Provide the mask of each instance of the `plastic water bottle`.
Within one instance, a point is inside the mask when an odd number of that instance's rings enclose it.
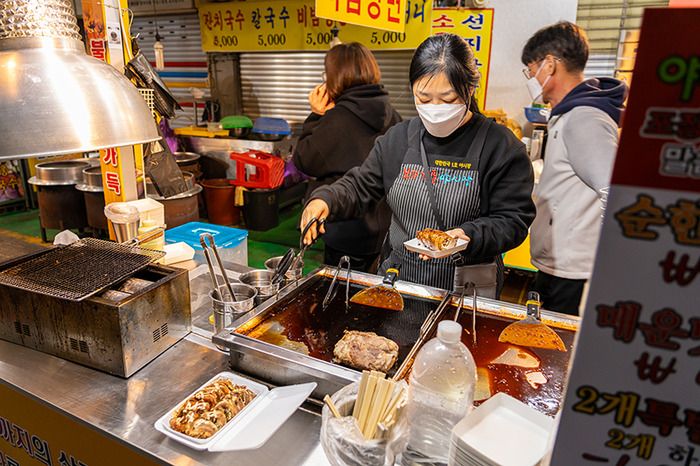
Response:
[[[461,343],[462,326],[458,323],[453,321],[441,321],[438,326],[437,337],[427,342],[417,354],[409,380],[408,417],[410,424],[410,439],[406,450],[402,455],[402,465],[435,465],[447,463],[452,429],[472,408],[477,375],[475,361],[467,347]]]

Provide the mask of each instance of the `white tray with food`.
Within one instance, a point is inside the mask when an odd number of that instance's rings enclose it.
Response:
[[[432,229],[425,229],[417,232],[416,237],[408,241],[404,242],[404,246],[410,251],[419,253],[434,258],[440,258],[449,256],[466,248],[469,242],[460,238],[450,236],[441,231]]]
[[[258,448],[263,445],[306,399],[316,387],[316,383],[310,383],[279,387],[269,390],[266,386],[230,372],[222,372],[215,376],[192,393],[156,421],[154,427],[168,437],[196,450],[223,451],[245,450]]]

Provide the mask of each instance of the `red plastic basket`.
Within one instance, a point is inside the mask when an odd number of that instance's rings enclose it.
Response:
[[[282,184],[284,176],[284,162],[281,158],[259,151],[251,150],[244,153],[231,152],[230,158],[236,162],[236,179],[231,181],[231,184],[251,188],[274,189]]]

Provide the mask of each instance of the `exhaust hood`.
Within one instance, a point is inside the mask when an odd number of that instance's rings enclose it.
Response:
[[[156,123],[149,108],[134,84],[109,64],[86,54],[70,0],[0,0],[0,138],[0,160],[83,152],[149,142],[160,139]]]

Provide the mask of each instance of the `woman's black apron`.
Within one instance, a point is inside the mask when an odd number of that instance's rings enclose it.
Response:
[[[408,149],[403,161],[399,175],[387,194],[387,200],[393,212],[388,237],[391,253],[382,263],[378,273],[384,274],[389,267],[395,264],[400,264],[399,279],[447,290],[453,290],[455,264],[452,258],[448,257],[423,261],[416,253],[406,250],[403,243],[415,237],[417,231],[427,228],[439,229],[438,223],[431,207],[420,151],[424,130],[419,118],[415,118],[409,123],[408,134]],[[448,230],[480,217],[480,184],[478,168],[482,152],[470,150],[467,155],[461,154],[454,156],[439,156],[431,163],[429,177],[433,184],[437,205]],[[484,118],[479,124],[490,125],[490,121]],[[480,142],[475,139],[472,146]]]

